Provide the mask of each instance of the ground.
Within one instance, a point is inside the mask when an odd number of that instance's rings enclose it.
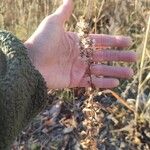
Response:
[[[50,104],[47,105],[45,109],[41,112],[18,138],[14,144],[13,149],[30,149],[37,150],[35,149],[52,150],[92,150],[116,150],[118,149],[123,150],[127,149],[130,150],[134,149],[141,150],[150,150],[150,125],[149,120],[146,119],[146,114],[148,118],[149,116],[150,110],[147,110],[144,115],[145,117],[139,115],[137,122],[135,119],[135,113],[133,108],[135,107],[135,99],[127,99],[128,108],[120,102],[120,96],[117,100],[113,94],[112,95],[110,91],[106,91],[95,93],[97,95],[90,94],[90,98],[88,92],[87,94],[83,88],[79,90],[72,93],[77,96],[74,100],[69,101],[65,101],[58,97],[53,93],[49,96],[49,100]],[[55,102],[51,103],[55,98]]]

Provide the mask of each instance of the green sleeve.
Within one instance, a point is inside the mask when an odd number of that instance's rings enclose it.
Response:
[[[27,54],[27,50],[20,40],[19,40],[9,32],[0,30],[0,150],[5,150],[10,149],[10,146],[15,138],[18,134],[29,122],[43,107],[47,99],[47,89],[46,84],[43,78],[39,72],[35,68],[32,64]]]

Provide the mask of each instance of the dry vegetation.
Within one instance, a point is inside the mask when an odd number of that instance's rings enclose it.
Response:
[[[62,91],[52,91],[50,99],[57,100],[52,104],[47,106],[46,108],[20,136],[14,144],[14,149],[53,149],[64,149],[68,150],[77,149],[85,149],[94,150],[98,149],[103,150],[121,150],[126,149],[131,150],[133,149],[150,150],[150,70],[150,2],[147,0],[75,0],[75,9],[70,20],[66,25],[67,30],[75,31],[77,22],[79,21],[80,16],[85,16],[89,23],[92,33],[100,33],[116,35],[127,35],[133,37],[133,44],[129,49],[135,50],[139,55],[140,57],[138,62],[134,64],[118,63],[113,62],[108,64],[113,65],[131,66],[134,69],[135,73],[134,77],[130,80],[122,81],[120,86],[113,90],[117,93],[112,93],[102,92],[97,90],[92,93],[87,92],[83,89],[74,89],[72,90],[66,89]],[[57,0],[1,0],[0,5],[0,27],[11,31],[21,39],[24,41],[31,35],[37,26],[45,16],[53,12],[57,7],[61,1]],[[126,105],[132,108],[134,112],[127,108]],[[125,99],[125,104],[120,100]],[[61,98],[64,101],[60,101]],[[55,116],[52,114],[55,112]]]

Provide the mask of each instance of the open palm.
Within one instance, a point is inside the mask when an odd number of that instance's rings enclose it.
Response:
[[[41,23],[32,36],[25,42],[25,46],[29,49],[29,55],[32,61],[35,66],[41,73],[45,79],[46,82],[49,89],[71,87],[86,87],[90,86],[89,81],[89,77],[86,73],[88,68],[86,63],[80,56],[78,45],[79,40],[77,34],[72,32],[66,32],[64,29],[64,24],[66,20],[68,20],[72,12],[73,4],[72,0],[64,0],[62,5],[56,10],[56,12],[51,15],[46,17]],[[136,61],[136,54],[133,52],[120,51],[112,50],[101,50],[101,47],[117,47],[121,49],[130,46],[132,40],[128,37],[118,36],[102,35],[94,34],[89,36],[96,41],[96,45],[99,49],[93,54],[93,59],[96,63],[91,66],[92,80],[94,85],[99,88],[112,88],[118,86],[119,82],[118,78],[127,78],[132,77],[133,73],[132,69],[123,67],[118,67],[103,65],[99,64],[99,62],[106,61]],[[103,76],[103,78],[101,77],[98,76]]]

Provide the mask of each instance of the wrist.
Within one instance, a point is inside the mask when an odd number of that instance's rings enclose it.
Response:
[[[35,48],[33,43],[28,41],[27,41],[23,43],[25,44],[24,45],[27,49],[28,56],[32,64],[41,74],[44,78],[45,80],[45,71],[43,70],[44,66],[41,62],[44,62],[40,59],[43,57],[39,54],[41,53],[36,49],[38,48]]]
[[[24,44],[24,45],[27,49],[28,56],[34,66],[35,66],[35,53],[33,48],[33,44],[26,41]]]

